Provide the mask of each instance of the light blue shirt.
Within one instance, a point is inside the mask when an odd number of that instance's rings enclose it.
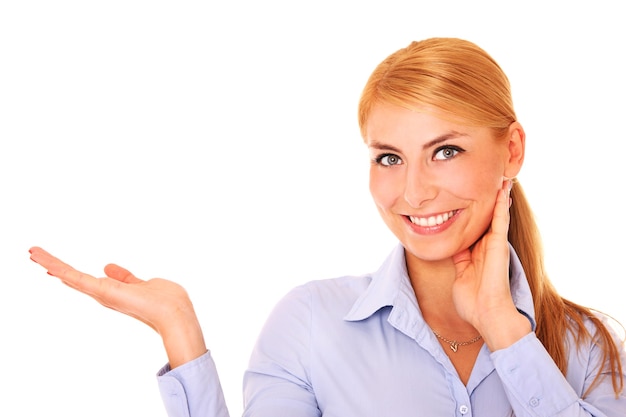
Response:
[[[403,247],[398,246],[375,274],[309,282],[290,291],[277,305],[266,322],[251,356],[249,367],[244,376],[244,415],[254,417],[367,417],[448,417],[522,417],[583,416],[626,417],[626,395],[615,398],[610,377],[606,377],[584,400],[580,398],[596,375],[602,353],[590,341],[578,349],[570,349],[567,378],[563,376],[533,332],[508,348],[492,352],[482,346],[467,384],[463,384],[447,355],[422,316],[407,274]],[[228,413],[214,362],[209,353],[171,371],[167,366],[159,372],[158,382],[169,417],[227,417]],[[511,290],[516,307],[535,327],[534,310],[529,287],[518,258],[511,247]],[[622,348],[622,359],[626,365],[626,355]],[[568,346],[575,346],[571,336]]]

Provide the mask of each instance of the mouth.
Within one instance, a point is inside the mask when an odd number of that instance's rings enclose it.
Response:
[[[430,227],[439,226],[445,223],[451,219],[460,210],[454,210],[447,212],[427,217],[407,216],[410,222],[421,227]]]

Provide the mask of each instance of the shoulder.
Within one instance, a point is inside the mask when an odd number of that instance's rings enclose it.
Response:
[[[293,288],[286,293],[275,305],[265,323],[260,334],[258,346],[299,346],[308,345],[312,339],[312,334],[317,328],[326,331],[343,323],[345,315],[349,312],[357,298],[366,290],[371,279],[368,275],[362,276],[348,276],[336,278],[311,281]]]
[[[298,287],[309,292],[313,296],[348,297],[361,294],[366,289],[367,289],[372,280],[372,276],[369,274],[357,276],[355,275],[320,280],[310,281]]]
[[[615,341],[623,343],[626,329],[622,326],[624,325],[609,315],[600,311],[591,309],[589,314],[581,314],[581,321],[585,329],[581,329],[580,326],[576,326],[576,321],[571,316],[568,318],[570,325],[570,332],[574,338],[579,338],[581,331],[589,336],[590,344],[594,344],[599,331],[603,333],[608,333]]]
[[[357,275],[309,281],[290,290],[278,303],[277,308],[290,306],[293,307],[299,305],[303,307],[306,305],[308,309],[314,309],[323,308],[326,310],[341,311],[345,314],[350,309],[353,304],[369,286],[372,280],[372,276],[368,274],[364,275]]]
[[[581,357],[590,360],[596,356],[602,358],[607,351],[613,351],[626,360],[625,353],[625,337],[626,331],[622,324],[612,317],[602,312],[594,310],[590,310],[591,315],[579,313],[579,320],[568,316],[567,339],[567,343],[569,347],[570,358],[576,355],[580,361]]]

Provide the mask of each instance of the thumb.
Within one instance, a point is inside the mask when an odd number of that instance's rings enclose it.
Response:
[[[132,284],[142,282],[142,280],[134,276],[131,272],[126,269],[115,264],[109,264],[105,266],[104,271],[107,277],[109,277],[121,282]]]

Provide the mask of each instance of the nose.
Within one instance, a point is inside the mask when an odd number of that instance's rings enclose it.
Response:
[[[405,201],[413,208],[421,208],[428,202],[434,199],[436,195],[436,189],[435,184],[431,177],[425,170],[414,167],[413,168],[409,167],[406,171],[404,194]]]

